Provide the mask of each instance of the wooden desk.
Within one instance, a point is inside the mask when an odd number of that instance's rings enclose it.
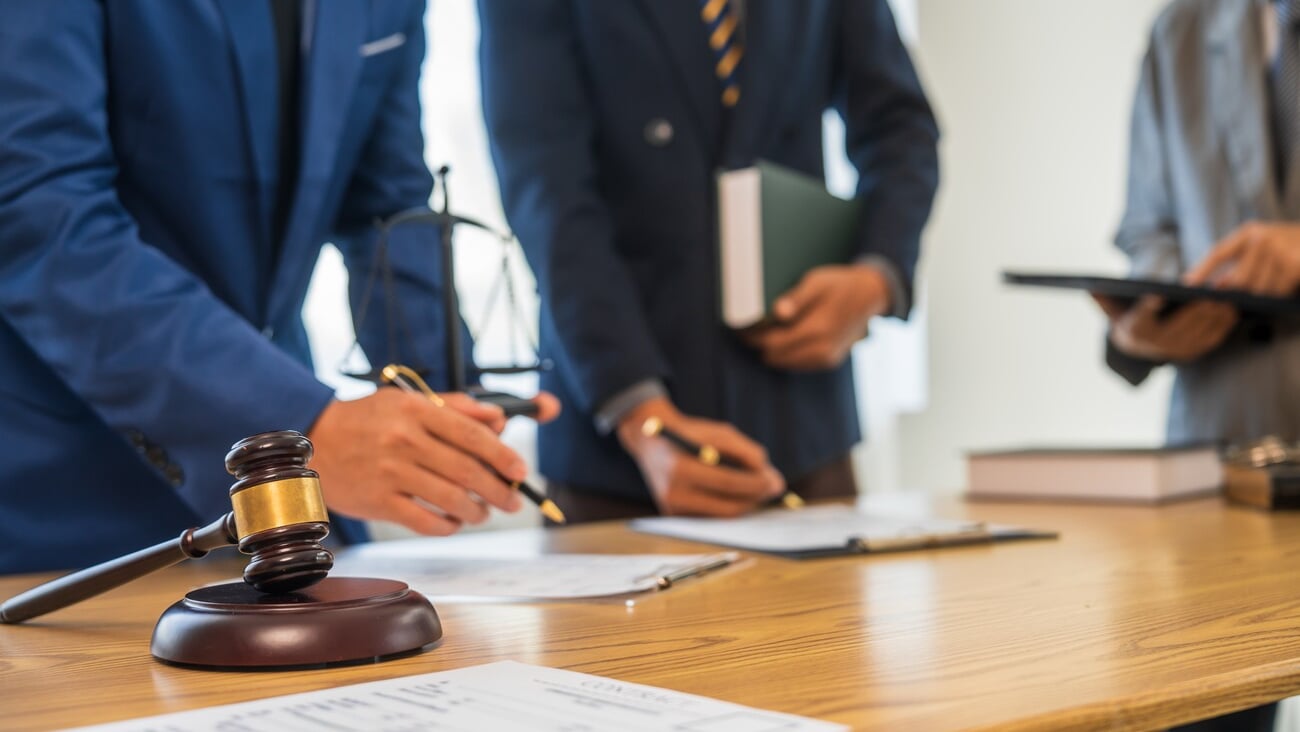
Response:
[[[0,727],[21,730],[102,722],[508,659],[581,671],[845,723],[856,729],[1000,730],[1151,729],[1221,714],[1300,693],[1300,514],[1270,515],[1201,501],[1158,508],[948,504],[939,512],[1058,529],[1063,539],[877,556],[798,562],[766,558],[652,596],[637,604],[439,605],[447,636],[436,650],[387,664],[310,672],[242,674],[182,670],[155,663],[147,652],[152,625],[162,610],[190,587],[237,573],[237,563],[208,561],[177,568],[22,627],[0,626]],[[554,531],[465,536],[453,541],[502,543],[553,551],[694,553],[701,546],[632,533],[617,524]],[[0,579],[0,598],[27,588],[37,577]]]

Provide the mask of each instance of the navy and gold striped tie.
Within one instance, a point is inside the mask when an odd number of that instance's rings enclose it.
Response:
[[[729,108],[736,105],[740,98],[739,67],[743,52],[743,45],[737,37],[738,15],[731,0],[700,0],[701,16],[709,31],[709,44],[716,58],[715,72],[723,87],[721,98],[723,106]]]

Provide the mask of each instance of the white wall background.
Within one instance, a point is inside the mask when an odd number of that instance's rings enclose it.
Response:
[[[1150,24],[1166,0],[919,0],[919,44],[917,58],[943,127],[941,194],[928,233],[923,273],[928,349],[927,403],[922,411],[902,417],[898,435],[902,481],[908,487],[945,491],[959,489],[964,483],[963,450],[1047,444],[1154,444],[1162,439],[1169,374],[1161,374],[1136,391],[1108,371],[1103,364],[1104,320],[1084,295],[1008,288],[1000,284],[1000,271],[1011,268],[1123,273],[1126,260],[1110,245],[1123,203],[1129,114],[1139,63]]]

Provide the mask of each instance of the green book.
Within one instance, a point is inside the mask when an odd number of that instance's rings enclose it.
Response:
[[[718,174],[720,270],[723,321],[732,328],[745,328],[763,321],[779,296],[794,286],[808,270],[824,265],[849,263],[857,250],[856,233],[860,208],[857,201],[847,201],[831,195],[820,180],[782,166],[761,161],[756,166]]]

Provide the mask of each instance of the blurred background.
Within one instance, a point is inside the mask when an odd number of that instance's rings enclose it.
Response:
[[[910,322],[880,321],[854,354],[867,443],[855,455],[862,490],[957,492],[964,484],[964,454],[967,450],[1035,445],[1153,445],[1162,440],[1169,375],[1162,373],[1135,390],[1103,366],[1104,320],[1084,295],[1009,289],[999,283],[1002,269],[1055,269],[1122,274],[1125,260],[1111,244],[1123,200],[1130,105],[1148,29],[1166,0],[894,0],[894,10],[942,125],[942,186],[923,248],[918,308]],[[479,106],[475,0],[432,0],[426,21],[430,48],[422,81],[427,161],[432,168],[450,164],[454,209],[506,231]],[[464,312],[478,336],[479,364],[510,361],[512,335],[503,302],[485,318],[484,305],[506,262],[520,295],[518,317],[536,329],[535,285],[518,249],[506,250],[488,235],[465,229],[456,234],[456,265]],[[320,377],[350,397],[371,389],[339,374],[353,337],[344,294],[347,277],[337,253],[328,247],[321,258],[305,310]],[[826,119],[828,185],[839,194],[851,192],[855,175],[843,158],[841,122],[833,114]],[[525,420],[513,420],[506,439],[532,460],[536,430]],[[523,376],[495,384],[524,394],[535,390],[535,377]],[[536,514],[494,519],[490,526],[535,524]],[[515,353],[527,352],[527,345],[515,336]]]

